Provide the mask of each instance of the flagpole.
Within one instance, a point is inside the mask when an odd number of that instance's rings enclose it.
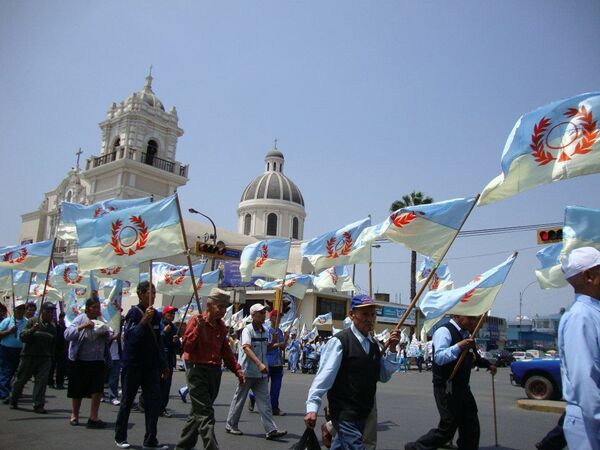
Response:
[[[194,273],[190,254],[190,250],[188,247],[187,239],[178,195],[179,194],[175,193],[176,204],[180,222],[180,226],[188,264],[189,267],[193,290],[193,299],[194,297],[198,308],[199,314],[202,314],[202,309],[200,303],[199,297],[198,290]],[[190,301],[191,304],[191,298]]]
[[[396,326],[394,331],[398,331],[403,325],[425,289],[433,277],[454,242],[463,226],[477,204],[480,194],[477,194],[471,207],[463,219],[462,222],[458,228],[456,233],[445,249],[421,287],[412,300],[409,306]]]
[[[496,405],[495,384],[495,374],[492,374],[492,389],[493,407],[494,427],[495,443],[495,447],[498,447],[498,435],[497,426]]]
[[[45,279],[43,292],[42,294],[41,305],[43,305],[46,295],[46,291],[49,279],[49,275],[51,268],[55,246],[57,238],[54,238],[50,255],[48,266],[46,273],[46,277]],[[40,306],[40,310],[41,312],[41,308]]]
[[[287,273],[289,262],[289,254],[291,251],[291,240],[290,244],[286,266],[286,269],[283,275],[282,281],[281,288],[276,289],[274,303],[277,298],[278,292],[279,290],[280,299],[279,304],[277,309],[278,313],[276,319],[274,330],[274,338],[273,343],[279,342],[278,328],[279,330],[280,319],[283,307],[283,300],[284,302],[283,296],[285,285],[285,281]]]
[[[16,304],[14,288],[14,272],[11,268],[11,280],[12,294],[13,314],[13,320],[15,320],[15,324],[16,326],[16,321],[14,318],[15,314]],[[18,330],[16,330],[15,333],[16,336],[18,336]]]
[[[149,288],[151,291],[153,284],[153,279],[152,275],[153,271],[153,261],[151,260],[149,260],[149,269],[148,274]]]
[[[178,331],[178,335],[181,336],[181,334],[180,333],[183,328],[182,326],[185,322],[185,318],[186,318],[188,312],[191,305],[192,300],[194,299],[194,295],[192,294],[189,301],[187,302],[187,306],[182,317]]]
[[[451,382],[455,376],[463,362],[469,352],[466,350],[462,350],[459,358],[447,382]],[[470,337],[471,339],[475,339],[475,338],[483,324],[487,312],[481,315],[475,328],[473,332]]]

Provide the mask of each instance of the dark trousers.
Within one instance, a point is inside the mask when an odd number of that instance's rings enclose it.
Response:
[[[52,364],[49,376],[48,383],[49,386],[55,386],[59,388],[64,387],[65,373],[66,375],[67,356],[64,351],[62,352],[56,352],[55,357],[52,362]]]
[[[416,360],[416,362],[418,369],[419,372],[422,372],[423,364],[424,360],[423,356],[418,356]]]
[[[170,368],[168,375],[166,378],[160,380],[160,397],[161,395],[160,412],[165,410],[168,404],[170,395],[170,391],[172,383],[173,372],[173,368]]]
[[[194,448],[198,440],[198,435],[200,435],[203,443],[204,450],[218,450],[219,446],[214,432],[215,422],[214,410],[213,405],[218,395],[221,379],[222,370],[219,366],[198,365],[188,364],[186,370],[187,379],[191,403],[191,410],[181,433],[181,436],[176,448],[180,450],[186,450]]]
[[[126,367],[122,369],[123,376],[122,393],[122,397],[115,428],[115,440],[119,442],[126,441],[129,416],[137,391],[141,387],[145,403],[145,433],[143,445],[148,446],[155,446],[158,444],[157,435],[157,424],[160,411],[160,370],[157,368],[153,369],[132,367]]]
[[[17,370],[20,359],[21,348],[17,348],[0,345],[0,399],[3,399],[9,396],[11,390],[12,380]]]
[[[412,450],[431,450],[439,448],[449,442],[453,437],[457,430],[459,434],[457,445],[460,450],[477,450],[479,445],[480,429],[477,413],[477,405],[469,387],[459,389],[455,387],[453,394],[446,394],[445,385],[434,386],[434,395],[440,418],[438,426],[419,438],[414,444]]]
[[[561,450],[567,446],[567,441],[566,441],[563,429],[563,425],[565,417],[565,411],[559,418],[558,424],[552,429],[546,435],[540,442],[536,444],[536,447],[541,450]]]

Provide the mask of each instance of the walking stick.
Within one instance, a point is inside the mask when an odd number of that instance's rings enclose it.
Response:
[[[495,384],[495,376],[496,375],[492,374],[492,387],[493,409],[494,427],[495,443],[495,447],[498,447],[498,437],[497,426],[496,405]]]

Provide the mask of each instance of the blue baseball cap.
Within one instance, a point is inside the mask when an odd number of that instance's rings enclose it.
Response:
[[[369,296],[365,294],[360,294],[353,297],[351,303],[351,309],[355,309],[360,307],[371,306],[376,306],[375,301]]]

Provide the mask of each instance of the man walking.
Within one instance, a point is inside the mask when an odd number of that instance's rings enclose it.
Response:
[[[138,284],[137,293],[139,304],[132,307],[125,317],[124,330],[124,345],[122,361],[123,384],[122,389],[122,397],[115,428],[115,442],[118,448],[130,448],[131,446],[127,441],[127,434],[128,420],[137,391],[141,387],[145,405],[145,422],[146,430],[142,449],[158,449],[167,450],[169,446],[161,446],[157,439],[157,424],[160,411],[160,380],[168,375],[168,372],[160,330],[161,314],[153,308],[156,290],[147,280]]]
[[[56,307],[53,303],[47,302],[42,305],[40,316],[29,319],[19,338],[24,343],[21,353],[20,360],[12,390],[9,400],[9,404],[12,409],[16,409],[24,387],[27,381],[34,375],[33,402],[33,411],[40,414],[46,414],[45,403],[45,395],[50,371],[55,350],[56,328],[54,321]]]
[[[215,422],[214,409],[213,405],[218,395],[222,372],[221,368],[222,362],[238,377],[240,384],[245,384],[244,374],[229,345],[227,334],[227,329],[222,319],[230,302],[230,297],[228,293],[215,287],[206,299],[206,309],[203,314],[192,317],[188,323],[184,337],[184,359],[186,363],[186,371],[191,403],[191,410],[176,448],[182,450],[190,450],[196,445],[199,433],[205,450],[217,450],[219,446],[214,432]]]
[[[272,418],[272,413],[269,395],[267,350],[273,346],[268,341],[268,332],[263,326],[266,316],[266,306],[259,304],[253,304],[249,310],[253,321],[242,330],[241,349],[239,353],[239,360],[247,381],[238,386],[231,402],[225,428],[227,433],[235,435],[243,435],[242,431],[239,430],[238,425],[246,398],[251,389],[256,398],[256,405],[259,411],[262,423],[266,433],[266,439],[276,439],[288,433],[284,430],[278,430]]]
[[[305,425],[309,428],[314,428],[323,395],[327,393],[333,426],[337,433],[332,445],[332,449],[364,450],[363,435],[368,416],[373,410],[377,381],[387,382],[398,368],[396,350],[399,340],[399,331],[392,331],[390,338],[389,352],[383,358],[378,345],[371,336],[375,326],[377,306],[371,297],[361,294],[352,298],[350,316],[352,323],[350,327],[338,333],[328,342],[322,355],[319,370],[309,390],[306,406]]]
[[[14,305],[13,317],[8,317],[0,322],[0,400],[8,400],[11,388],[13,378],[17,369],[23,344],[19,338],[22,331],[24,330],[27,320],[24,316],[26,307],[25,302],[21,300],[17,300]]]
[[[451,441],[458,428],[459,436],[457,442],[458,448],[462,450],[475,450],[479,447],[480,430],[476,402],[469,385],[471,369],[473,365],[486,368],[495,376],[497,368],[486,360],[479,357],[475,349],[475,340],[469,336],[476,327],[478,317],[454,315],[450,321],[436,330],[433,336],[433,363],[432,367],[434,390],[434,396],[440,417],[438,427],[431,430],[416,441],[405,444],[405,450],[431,450],[439,448]],[[453,378],[450,378],[460,356],[463,351],[469,351]]]
[[[573,250],[563,262],[562,267],[565,278],[574,289],[575,299],[569,310],[561,318],[558,335],[558,342],[561,361],[562,391],[567,404],[563,426],[564,434],[570,449],[586,450],[591,449],[596,450],[600,449],[600,348],[598,344],[600,340],[600,251],[591,247],[584,247]]]

